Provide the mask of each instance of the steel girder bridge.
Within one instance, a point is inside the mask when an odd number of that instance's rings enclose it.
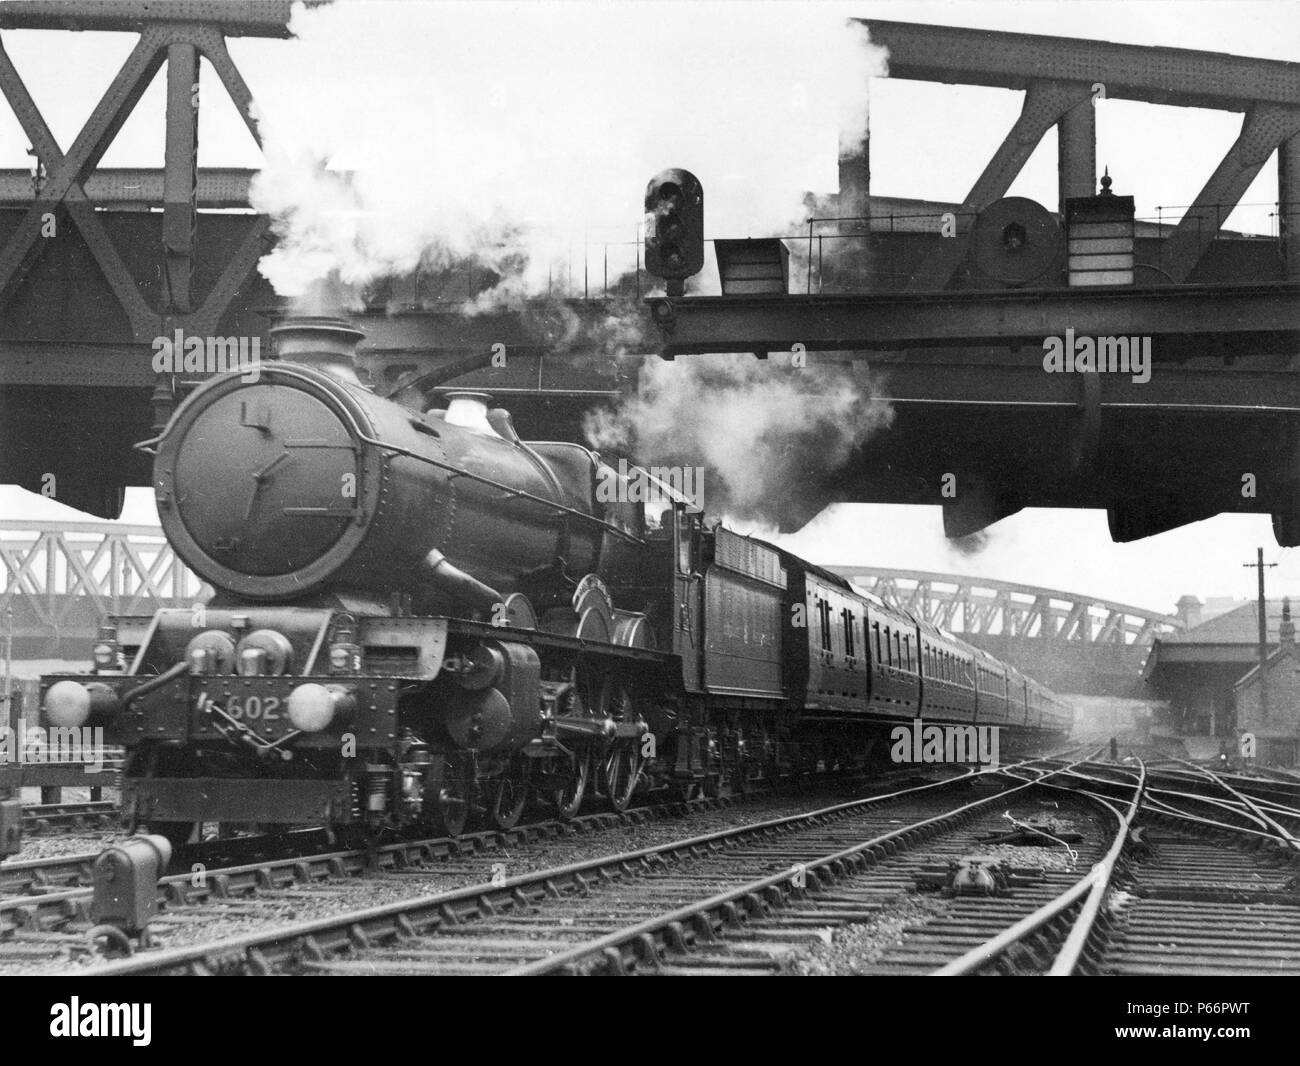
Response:
[[[56,524],[6,520],[0,521],[0,649],[12,632],[15,659],[69,658],[87,660],[98,626],[109,616],[151,616],[159,607],[192,607],[206,601],[212,591],[181,563],[157,527],[98,522]]]
[[[991,579],[923,571],[831,565],[833,571],[884,600],[961,636],[965,640],[1011,663],[1059,691],[1133,698],[1150,697],[1140,675],[1155,638],[1185,628],[1185,622],[1177,616],[1053,589]]]
[[[524,435],[575,437],[584,411],[634,385],[635,375],[607,359],[610,317],[635,320],[647,348],[669,357],[721,351],[777,356],[801,345],[819,362],[870,363],[870,387],[891,397],[897,418],[838,470],[822,472],[781,523],[791,529],[831,500],[941,504],[950,534],[965,534],[1025,506],[1105,507],[1115,539],[1132,539],[1223,511],[1272,513],[1280,543],[1300,543],[1300,375],[1291,368],[1300,335],[1300,240],[1293,236],[1300,195],[1300,64],[1193,51],[871,20],[872,40],[889,48],[890,78],[1003,88],[1024,94],[1021,113],[962,199],[947,205],[873,197],[866,157],[841,161],[841,192],[803,234],[783,235],[793,266],[780,294],[644,298],[657,283],[638,269],[607,275],[608,249],[587,255],[576,276],[603,281],[494,315],[464,316],[467,279],[455,272],[388,279],[373,288],[362,358],[377,388],[390,392],[419,374],[473,364],[504,342],[509,366],[462,373],[441,383],[488,388],[512,407]],[[125,484],[149,484],[148,462],[129,445],[149,435],[200,376],[154,373],[151,341],[175,333],[261,337],[282,306],[254,269],[272,240],[271,221],[247,209],[250,172],[199,170],[194,87],[204,61],[261,143],[250,109],[253,95],[225,44],[232,37],[288,38],[289,2],[268,0],[215,4],[192,0],[3,0],[0,4],[0,90],[31,145],[36,170],[0,173],[0,480],[38,489],[54,473],[60,501],[101,516],[117,516]],[[1240,113],[1241,131],[1177,222],[1136,225],[1133,284],[1081,290],[1068,285],[1063,263],[1027,282],[1006,266],[1010,253],[984,225],[1048,129],[1058,135],[1059,217],[1068,201],[1097,191],[1094,101],[1098,84],[1107,98]],[[59,146],[3,45],[11,31],[42,31],[52,37],[78,29],[134,33],[137,43],[70,147]],[[1151,337],[1157,367],[1145,385],[1120,374],[1044,374],[1040,343],[1069,329],[1081,335]],[[148,85],[166,67],[166,159],[158,171],[103,171],[98,163]],[[1224,220],[1274,154],[1280,178],[1276,236],[1250,237],[1225,231]],[[1119,194],[1124,191],[1124,160],[1109,160]],[[951,237],[940,232],[946,214],[957,220]],[[1241,494],[1244,474],[1251,474],[1254,496]]]

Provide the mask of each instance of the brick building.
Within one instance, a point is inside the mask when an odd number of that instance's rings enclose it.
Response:
[[[1258,707],[1257,678],[1242,697],[1237,685],[1258,671],[1258,607],[1256,601],[1245,602],[1199,623],[1195,611],[1198,601],[1179,602],[1179,610],[1189,622],[1188,629],[1156,639],[1142,672],[1154,699],[1165,701],[1168,707],[1155,722],[1153,732],[1188,739],[1184,752],[1200,757],[1219,748],[1236,754],[1236,737],[1244,730],[1238,723],[1240,698],[1246,701],[1242,706]],[[1297,737],[1294,725],[1300,715],[1300,690],[1295,690],[1285,664],[1272,658],[1268,678],[1270,719],[1265,735],[1275,741],[1269,746],[1280,760],[1273,765],[1297,765],[1284,740]],[[1294,645],[1294,628],[1289,619],[1289,604],[1284,600],[1268,600],[1266,608],[1269,656],[1277,657],[1284,622],[1291,627],[1289,644]],[[1289,721],[1293,726],[1289,734],[1284,723]]]
[[[1258,664],[1233,685],[1237,732],[1253,734],[1256,738],[1256,757],[1259,763],[1274,766],[1295,767],[1300,753],[1300,652],[1296,644],[1295,627],[1291,620],[1289,602],[1284,599],[1277,651],[1273,651],[1263,665],[1265,685],[1261,687],[1261,668]],[[1267,701],[1261,699],[1261,688],[1267,689]]]

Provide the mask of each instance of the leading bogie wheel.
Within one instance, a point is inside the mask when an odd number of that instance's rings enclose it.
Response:
[[[449,752],[433,754],[427,773],[426,808],[433,831],[449,837],[456,837],[463,833],[470,815],[474,781],[474,773],[469,757],[464,753]]]
[[[524,811],[529,795],[530,760],[526,758],[517,758],[511,760],[504,773],[489,785],[488,817],[493,827],[500,830],[512,829],[517,825]]]

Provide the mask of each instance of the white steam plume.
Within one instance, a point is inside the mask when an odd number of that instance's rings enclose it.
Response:
[[[331,274],[354,286],[384,274],[470,262],[496,270],[511,295],[566,291],[581,290],[584,241],[596,245],[587,260],[593,279],[605,276],[603,242],[613,242],[607,266],[611,281],[633,265],[645,183],[668,165],[690,168],[704,183],[707,236],[753,236],[777,234],[801,217],[803,193],[835,190],[837,141],[854,148],[865,134],[869,77],[884,71],[883,55],[838,5],[779,3],[484,3],[341,1],[328,7],[295,10],[291,26],[298,37],[276,54],[286,69],[280,90],[258,96],[267,163],[252,191],[255,208],[276,217],[280,244],[260,265],[280,295],[299,296]]]
[[[892,405],[873,389],[863,362],[852,368],[812,360],[803,368],[791,365],[790,356],[760,361],[749,355],[705,355],[667,362],[653,356],[643,359],[635,393],[624,397],[616,409],[591,412],[583,428],[594,447],[634,454],[643,462],[704,468],[703,507],[710,514],[797,530],[831,500],[825,485],[867,438],[893,421]]]

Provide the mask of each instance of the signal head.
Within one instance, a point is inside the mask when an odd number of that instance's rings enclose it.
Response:
[[[649,182],[645,197],[645,245],[646,267],[649,272],[665,279],[680,280],[698,273],[704,265],[703,208],[703,191],[699,180],[688,171],[673,167],[658,174]]]

